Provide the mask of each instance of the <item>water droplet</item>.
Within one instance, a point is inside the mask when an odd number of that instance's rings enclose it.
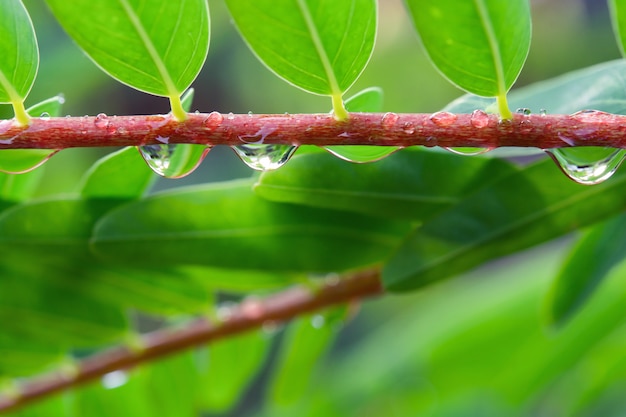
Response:
[[[223,117],[219,112],[213,111],[208,116],[203,122],[203,125],[207,128],[211,130],[217,129],[223,121]]]
[[[320,329],[326,324],[326,320],[324,316],[320,314],[317,314],[312,317],[311,318],[311,323],[312,327],[316,329]]]
[[[47,112],[42,112],[40,116],[40,120],[50,120],[51,117],[49,113]]]
[[[414,125],[410,122],[406,122],[403,126],[403,131],[407,134],[411,135],[415,133],[415,129]]]
[[[42,149],[7,149],[3,150],[0,150],[0,171],[11,174],[20,174],[32,171],[42,165],[58,152],[58,150]]]
[[[589,123],[602,123],[606,121],[606,119],[610,119],[615,116],[606,112],[596,110],[592,110],[586,109],[588,110],[582,110],[572,114],[570,117],[582,122]]]
[[[247,113],[249,117],[252,117],[253,116],[253,112],[251,111],[250,111]]]
[[[161,176],[169,178],[180,178],[190,174],[197,168],[208,153],[211,148],[204,145],[188,144],[155,144],[153,145],[143,145],[138,148],[140,153],[150,168],[156,173]]]
[[[574,148],[558,148],[546,150],[546,151],[558,165],[563,172],[571,179],[581,184],[588,185],[592,185],[600,183],[610,178],[620,165],[626,156],[626,150],[620,149],[597,147],[576,147]]]
[[[519,129],[521,133],[525,134],[530,133],[533,129],[533,125],[531,121],[532,120],[526,119],[528,120],[522,120],[519,124]]]
[[[270,144],[266,145],[260,144],[246,144],[231,147],[243,162],[251,168],[257,170],[264,171],[277,169],[283,166],[297,150],[297,146],[289,145]]]
[[[546,116],[547,114],[547,110],[545,109],[540,109],[540,115],[542,116]]]
[[[476,128],[483,128],[488,126],[490,120],[489,115],[482,110],[477,109],[479,110],[474,110],[472,114],[471,113],[470,123]]]
[[[107,130],[105,131],[110,134],[115,133],[115,127],[111,125],[109,117],[105,114],[101,113],[96,116],[94,123],[97,129]]]
[[[229,120],[233,120],[235,117],[235,116],[233,112],[229,112],[227,116],[228,121]]]
[[[397,122],[399,118],[399,116],[395,113],[389,112],[384,114],[381,120],[381,122],[382,126],[386,129],[391,129]]]
[[[455,154],[466,156],[474,156],[482,154],[489,152],[492,148],[467,147],[456,147],[452,148],[444,147],[443,149]]]
[[[431,115],[429,119],[438,126],[443,127],[449,126],[453,124],[457,119],[457,115],[449,112],[436,112]]]
[[[531,110],[528,108],[518,108],[516,111],[516,113],[528,116],[529,115],[531,115]]]
[[[326,150],[335,156],[344,160],[355,163],[365,163],[378,161],[397,151],[399,147],[383,146],[376,146],[358,145],[354,146],[350,145],[340,145],[336,146],[331,146],[325,147]]]
[[[127,372],[117,370],[117,371],[110,372],[101,377],[101,383],[104,388],[109,390],[117,388],[122,386],[127,383],[129,378]]]

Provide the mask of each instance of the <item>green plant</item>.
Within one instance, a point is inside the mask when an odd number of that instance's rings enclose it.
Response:
[[[31,20],[20,0],[5,0],[0,6],[0,102],[10,103],[16,117],[0,121],[0,246],[0,382],[5,388],[0,408],[21,415],[196,415],[200,411],[224,413],[232,408],[272,356],[265,410],[238,410],[257,415],[403,415],[429,412],[433,415],[567,415],[618,414],[623,409],[624,365],[623,214],[625,173],[616,170],[623,159],[624,61],[608,62],[510,92],[530,49],[531,12],[527,0],[406,0],[406,6],[432,62],[452,83],[468,92],[436,114],[382,113],[382,90],[370,87],[343,100],[368,63],[375,43],[379,4],[372,0],[225,1],[236,26],[258,59],[283,79],[307,92],[329,97],[332,114],[255,114],[188,113],[194,93],[190,86],[204,65],[209,45],[209,12],[206,0],[170,1],[46,0],[56,19],[84,52],[110,76],[137,90],[169,99],[169,115],[61,117],[64,98],[57,96],[26,109],[24,104],[35,81],[39,56]],[[317,366],[344,324],[353,318],[362,297],[411,291],[415,307],[386,325],[325,371]],[[177,179],[191,173],[215,145],[229,145],[245,163],[263,173],[242,179],[149,192],[156,175]],[[31,171],[67,147],[127,146],[97,160],[69,190],[37,196],[47,166]],[[626,32],[624,1],[609,1],[618,39]],[[560,240],[529,254],[523,250],[581,230],[572,249]],[[364,312],[375,323],[398,309],[373,307]],[[511,155],[532,158],[543,153],[544,148],[552,157],[519,164]],[[74,389],[30,405],[31,401],[66,388]],[[474,268],[513,253],[504,263]],[[144,331],[156,316],[159,330]],[[101,383],[76,387],[95,378]],[[557,171],[553,159],[570,178]]]

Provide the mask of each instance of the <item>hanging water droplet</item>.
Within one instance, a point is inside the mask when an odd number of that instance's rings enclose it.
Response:
[[[456,147],[452,148],[444,147],[444,149],[450,152],[458,155],[469,156],[474,156],[482,154],[489,152],[492,148],[467,147]]]
[[[42,112],[40,116],[40,120],[50,120],[51,117],[49,113],[47,112]]]
[[[11,174],[20,174],[32,171],[42,165],[58,152],[58,150],[42,149],[6,149],[0,151],[0,171]]]
[[[145,145],[138,147],[140,153],[150,168],[159,175],[168,178],[180,178],[190,174],[197,168],[208,153],[211,148],[205,145],[187,144],[156,144],[152,145]]]
[[[381,120],[381,125],[386,129],[391,129],[397,122],[399,118],[399,116],[395,113],[389,112],[384,114]]]
[[[127,373],[123,371],[117,370],[118,371],[113,371],[106,374],[101,377],[101,383],[104,388],[109,390],[114,389],[120,387],[124,385],[128,382],[129,378]]]
[[[251,168],[257,170],[264,171],[277,169],[283,166],[297,150],[297,146],[289,145],[270,144],[266,145],[262,144],[246,144],[231,147],[243,162]]]
[[[558,148],[546,150],[546,151],[558,165],[563,172],[571,179],[581,184],[588,185],[592,185],[600,183],[610,178],[620,165],[626,156],[626,150],[622,149],[595,147],[576,147],[574,148]]]
[[[474,110],[471,115],[470,122],[475,128],[483,128],[488,126],[490,120],[489,115],[482,110],[477,109],[479,110]]]
[[[311,324],[313,328],[317,329],[321,329],[326,324],[326,320],[324,316],[320,314],[317,314],[311,317]]]
[[[415,133],[415,129],[414,125],[410,122],[406,122],[403,126],[403,130],[406,134],[411,135]]]
[[[516,113],[527,116],[531,115],[531,110],[528,108],[518,108],[516,111]]]
[[[438,126],[442,127],[446,127],[452,125],[457,119],[457,115],[449,112],[436,112],[431,115],[429,119]]]
[[[398,147],[387,146],[347,145],[339,145],[335,146],[329,146],[324,148],[333,155],[344,160],[355,163],[365,163],[378,161],[397,151]]]
[[[218,128],[223,121],[223,117],[221,113],[214,111],[213,110],[203,122],[203,125],[208,129],[213,130]]]

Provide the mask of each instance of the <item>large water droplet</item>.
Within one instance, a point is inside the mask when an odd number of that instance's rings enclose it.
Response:
[[[429,117],[431,121],[438,126],[442,127],[446,127],[452,125],[457,119],[457,115],[449,112],[436,112]]]
[[[483,128],[488,126],[490,119],[488,114],[482,110],[477,109],[479,110],[474,110],[471,115],[470,122],[475,128]]]
[[[224,117],[219,112],[213,111],[208,116],[203,122],[203,125],[207,128],[211,130],[214,130],[218,128],[223,121]]]
[[[577,147],[573,148],[558,148],[545,150],[559,166],[562,171],[571,179],[581,184],[588,185],[592,185],[600,183],[610,178],[620,165],[626,156],[626,150],[621,149],[598,147]]]
[[[335,156],[347,161],[357,163],[365,163],[378,161],[395,152],[399,149],[398,147],[386,146],[377,146],[357,145],[355,146],[341,145],[331,146],[325,147],[326,150]]]
[[[492,148],[467,147],[456,147],[452,148],[444,147],[443,149],[455,154],[467,156],[474,156],[482,154],[489,152]]]
[[[264,171],[277,169],[283,166],[297,150],[297,146],[289,145],[270,144],[266,145],[262,144],[245,144],[231,147],[243,162],[251,168],[257,170]]]
[[[180,178],[190,174],[197,168],[208,153],[211,148],[205,145],[189,144],[155,144],[153,145],[146,145],[138,147],[140,153],[150,168],[156,173],[161,176],[169,178]]]
[[[42,149],[8,149],[4,150],[0,150],[0,171],[11,174],[20,174],[29,172],[41,166],[59,151],[58,150]]]
[[[399,116],[395,113],[389,112],[384,114],[381,120],[381,125],[386,129],[392,129],[399,119]]]

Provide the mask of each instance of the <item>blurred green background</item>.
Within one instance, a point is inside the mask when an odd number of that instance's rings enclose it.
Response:
[[[545,328],[541,316],[543,298],[573,237],[569,237],[491,264],[469,274],[410,295],[389,296],[362,304],[360,314],[345,326],[330,352],[314,371],[304,399],[294,403],[272,406],[262,415],[361,416],[516,416],[626,416],[626,400],[622,394],[626,388],[626,307],[608,308],[624,297],[624,266],[615,271],[604,287],[571,323],[558,332]],[[231,23],[222,0],[209,0],[213,24],[208,62],[193,86],[196,90],[193,110],[243,113],[326,112],[330,110],[330,99],[309,95],[279,80],[248,51]],[[106,113],[112,115],[167,113],[168,100],[139,93],[107,77],[76,48],[51,17],[42,0],[24,0],[34,22],[40,45],[42,66],[27,105],[62,92],[66,96],[65,113],[75,115]],[[433,69],[422,51],[401,0],[380,0],[379,38],[371,62],[348,96],[370,86],[381,86],[385,94],[384,111],[405,112],[434,112],[462,94]],[[604,0],[532,0],[533,38],[530,55],[516,86],[521,86],[572,70],[619,57]],[[71,149],[56,155],[46,166],[46,176],[38,195],[75,191],[82,173],[107,149]],[[214,148],[198,171],[183,180],[160,180],[156,189],[253,175],[228,148]],[[272,360],[229,416],[259,415]]]

